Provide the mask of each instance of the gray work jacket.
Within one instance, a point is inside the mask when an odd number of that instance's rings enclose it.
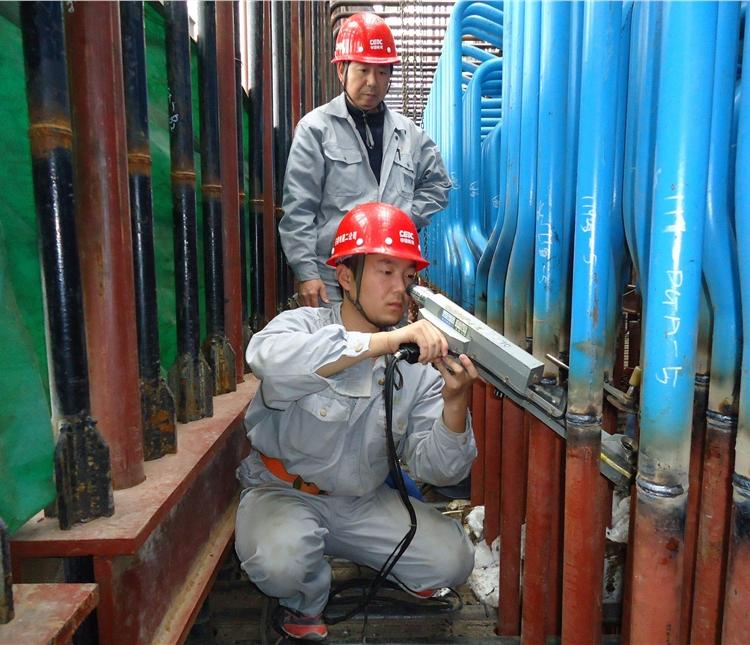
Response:
[[[369,163],[366,148],[347,109],[344,93],[307,114],[297,125],[286,168],[283,198],[284,214],[279,224],[280,237],[287,261],[299,281],[321,278],[328,285],[336,285],[335,272],[324,263],[330,255],[335,232],[343,215],[356,205],[367,202],[380,201],[394,205],[409,213],[418,229],[427,225],[432,214],[446,207],[451,183],[437,146],[424,131],[407,118],[386,108],[383,135],[383,157],[379,185]]]
[[[382,485],[388,473],[383,390],[385,363],[383,357],[364,360],[328,378],[316,374],[316,370],[344,356],[356,356],[368,351],[371,334],[345,330],[340,319],[340,304],[329,308],[301,308],[282,312],[263,329],[253,335],[247,349],[246,357],[252,372],[263,381],[246,414],[245,423],[252,446],[267,456],[281,459],[288,471],[332,494],[361,496]],[[398,453],[415,477],[437,485],[455,484],[467,476],[477,452],[468,411],[465,432],[451,432],[442,421],[442,377],[433,366],[401,362],[399,366],[404,386],[394,394],[393,431]],[[238,476],[245,487],[273,480],[254,449],[239,468]]]

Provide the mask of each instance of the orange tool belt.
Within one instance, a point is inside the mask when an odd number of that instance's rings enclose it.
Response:
[[[291,483],[293,488],[312,495],[327,495],[326,491],[321,490],[318,486],[313,483],[304,481],[299,475],[295,475],[288,472],[280,459],[268,457],[262,453],[259,453],[264,464],[271,473],[276,477],[284,481]]]

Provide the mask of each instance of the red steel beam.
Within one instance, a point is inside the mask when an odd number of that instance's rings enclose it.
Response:
[[[303,36],[303,67],[306,80],[303,113],[305,114],[314,108],[313,93],[313,86],[316,81],[313,76],[313,61],[314,49],[312,41],[312,27],[313,13],[312,0],[303,0],[303,16],[302,20]]]
[[[73,5],[65,12],[74,138],[76,221],[83,287],[92,417],[97,419],[99,429],[109,445],[113,487],[120,490],[144,481],[142,433],[130,212],[119,7],[113,2],[86,2]]]
[[[730,539],[722,638],[725,645],[744,645],[750,632],[750,572],[750,500],[748,496],[748,481],[736,472],[731,523],[731,535]]]
[[[289,35],[291,43],[291,63],[290,67],[291,77],[291,97],[292,119],[292,126],[295,128],[302,115],[302,110],[300,85],[302,81],[301,74],[301,50],[300,46],[301,24],[300,20],[302,14],[299,0],[291,0],[290,15],[291,13],[291,34]],[[307,76],[304,80],[306,84],[312,80]]]
[[[244,373],[241,261],[240,240],[238,158],[237,142],[236,79],[234,48],[234,11],[233,2],[216,2],[217,59],[219,115],[220,166],[224,261],[223,265],[224,287],[225,334],[235,356],[235,374],[240,375]]]

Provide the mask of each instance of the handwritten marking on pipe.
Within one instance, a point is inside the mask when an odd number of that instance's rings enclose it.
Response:
[[[682,366],[673,366],[671,367],[666,367],[662,368],[662,376],[656,375],[656,380],[663,384],[667,384],[671,379],[672,383],[672,387],[676,387],[677,376],[682,370]]]
[[[586,233],[595,232],[595,218],[596,214],[593,196],[583,196],[583,201],[582,208],[587,209],[584,223],[581,227],[581,232]],[[588,244],[588,254],[584,254],[582,259],[585,264],[595,266],[597,258],[594,249],[595,235],[589,235]],[[587,200],[590,202],[587,204]]]
[[[537,235],[538,245],[538,256],[546,261],[541,264],[541,272],[540,283],[544,286],[550,286],[551,282],[551,262],[548,262],[552,255],[552,225],[548,222],[538,224],[541,230]]]

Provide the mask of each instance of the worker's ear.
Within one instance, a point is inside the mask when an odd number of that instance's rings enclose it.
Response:
[[[354,289],[354,275],[351,269],[345,263],[341,263],[336,266],[336,274],[337,280],[344,292],[348,292],[351,293]]]
[[[345,77],[346,69],[348,65],[348,62],[340,62],[336,64],[337,73],[340,83],[345,87]]]

